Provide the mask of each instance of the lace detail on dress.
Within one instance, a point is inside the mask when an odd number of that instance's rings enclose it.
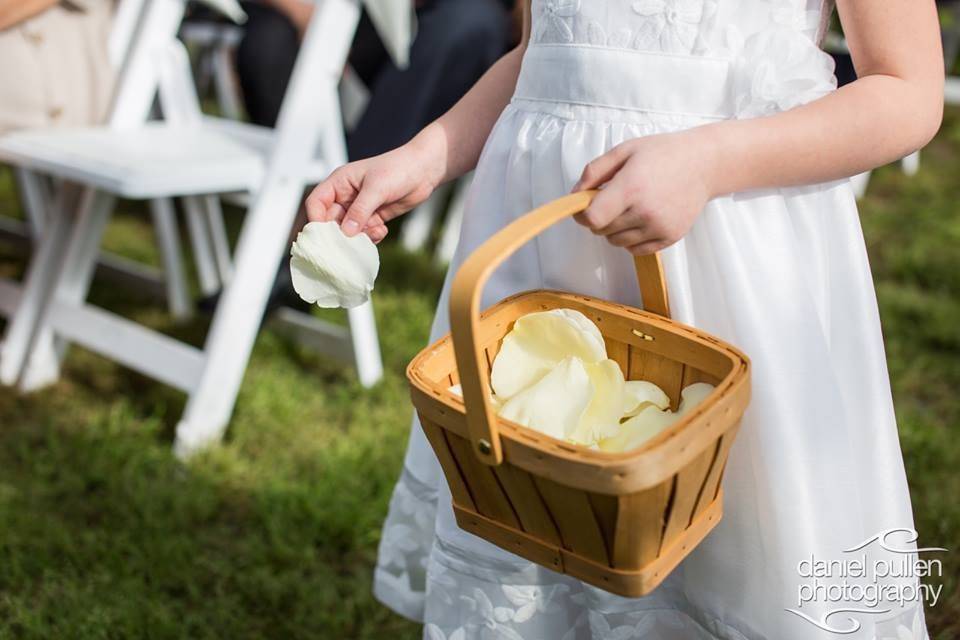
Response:
[[[436,491],[431,487],[425,486],[409,473],[405,469],[394,490],[378,550],[378,559],[375,571],[375,585],[376,595],[389,606],[411,617],[422,618],[422,603],[427,581],[426,569],[433,538],[436,513]]]
[[[615,0],[624,4],[633,15],[634,28],[623,27],[624,21],[614,28],[606,28],[599,19],[581,14],[581,0],[542,0],[534,6],[535,15],[532,39],[533,44],[565,44],[578,43],[644,51],[689,54],[698,50],[700,43],[699,34],[707,19],[714,14],[717,4],[715,0]]]
[[[832,58],[818,47],[817,39],[821,21],[820,11],[811,11],[791,0],[762,0],[759,5],[765,15],[765,26],[746,38],[736,25],[728,25],[725,34],[725,54],[731,57],[734,65],[733,88],[737,118],[751,118],[785,111],[820,98],[836,89],[835,64]]]
[[[668,54],[719,57],[729,59],[733,68],[731,87],[736,117],[746,118],[772,114],[810,102],[834,90],[836,85],[832,58],[819,48],[818,42],[832,7],[832,0],[744,0],[733,10],[731,0],[607,0],[601,3],[582,0],[534,0],[532,44],[587,45]]]
[[[912,616],[912,621],[908,619],[908,615],[900,616],[893,620],[880,623],[877,626],[877,637],[873,640],[929,640],[922,607],[917,607]]]
[[[632,10],[643,18],[634,41],[634,48],[639,50],[658,51],[673,53],[693,53],[697,44],[701,28],[706,18],[712,16],[716,9],[716,2],[708,0],[635,0],[632,4]]]

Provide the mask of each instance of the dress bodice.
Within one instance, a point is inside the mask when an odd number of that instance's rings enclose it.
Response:
[[[832,59],[818,47],[833,5],[831,0],[532,0],[531,45],[567,45],[599,47],[684,56],[728,59],[734,71],[731,77],[738,117],[753,117],[787,109],[819,97],[835,87]]]

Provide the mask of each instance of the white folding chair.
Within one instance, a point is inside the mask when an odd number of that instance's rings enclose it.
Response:
[[[166,300],[172,316],[178,319],[188,318],[193,310],[184,269],[175,209],[171,200],[161,200],[150,204],[150,208],[163,268],[159,270],[108,252],[101,252],[97,268],[113,281]],[[219,203],[204,202],[199,205],[190,198],[183,203],[202,293],[209,295],[220,289],[224,264],[230,264],[223,256],[226,239]],[[0,218],[0,235],[13,243],[14,248],[29,250],[30,240],[36,237],[45,213],[52,205],[52,190],[47,177],[35,175],[23,167],[14,167],[14,174],[27,219],[25,224],[12,219]],[[107,46],[110,62],[118,73],[122,69],[136,37],[143,32],[141,22],[146,0],[122,0],[118,5]],[[17,295],[7,283],[0,310],[5,315],[12,313]],[[236,8],[231,12],[229,4],[224,8],[228,14],[236,14]]]
[[[183,0],[147,0],[142,25],[150,28],[135,39],[123,73],[115,112],[108,126],[63,132],[20,132],[0,140],[0,160],[56,176],[74,185],[59,191],[27,273],[22,299],[8,326],[0,357],[0,383],[11,384],[30,376],[30,368],[52,348],[54,335],[72,341],[189,394],[186,410],[177,427],[176,450],[184,455],[221,438],[229,420],[278,265],[288,246],[288,236],[305,188],[346,160],[337,87],[359,16],[358,0],[324,0],[318,5],[303,41],[275,131],[205,116],[187,106],[195,97],[184,78],[190,62],[174,36],[183,16]],[[233,261],[233,274],[220,299],[202,350],[84,302],[95,257],[114,196],[152,200],[184,196],[201,196],[247,190],[252,198]],[[371,304],[348,311],[349,328],[323,324],[314,319],[297,318],[298,326],[310,325],[327,354],[355,363],[361,383],[371,385],[383,375]],[[158,85],[164,114],[179,114],[169,121],[144,123]]]
[[[468,174],[455,181],[440,186],[428,199],[406,215],[401,231],[400,242],[405,249],[412,252],[421,251],[426,247],[435,226],[442,220],[440,235],[434,254],[434,262],[442,267],[449,264],[452,259],[458,243],[462,224],[466,199],[472,180],[472,174]]]
[[[191,52],[196,54],[195,74],[198,86],[205,88],[212,84],[213,92],[221,114],[231,119],[239,120],[243,118],[242,94],[234,69],[234,58],[236,49],[242,38],[242,29],[232,24],[207,21],[191,21],[182,25],[179,36]]]

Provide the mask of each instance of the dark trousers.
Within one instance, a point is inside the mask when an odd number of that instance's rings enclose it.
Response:
[[[391,62],[367,15],[362,17],[350,56],[350,63],[371,91],[371,100],[357,127],[347,140],[350,159],[355,160],[378,154],[405,143],[422,128],[450,108],[508,48],[509,16],[500,0],[434,0],[418,11],[418,30],[411,50],[409,68],[400,70]],[[299,48],[296,29],[282,14],[265,5],[246,3],[249,19],[237,55],[237,68],[246,108],[252,121],[265,126],[274,126]]]

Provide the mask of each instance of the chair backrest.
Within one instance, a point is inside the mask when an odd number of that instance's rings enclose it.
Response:
[[[131,3],[130,7],[120,7],[124,10],[117,16],[127,20],[138,4],[141,8],[135,28],[128,32],[128,25],[117,26],[122,29],[111,43],[123,60],[119,74],[108,123],[111,128],[127,128],[141,125],[148,117],[155,98],[160,76],[160,65],[170,46],[175,41],[177,31],[183,18],[185,7],[185,0],[124,0]]]
[[[269,166],[280,164],[287,175],[296,175],[296,170],[314,161],[318,153],[330,168],[346,161],[346,151],[337,85],[343,73],[360,14],[359,0],[317,0],[314,12],[304,36],[278,119]],[[176,35],[184,16],[185,0],[123,0],[117,15],[125,24],[118,24],[111,42],[112,51],[125,52],[109,121],[110,128],[127,128],[141,125],[148,117],[158,91],[165,120],[184,124],[200,120],[200,111],[188,58]],[[129,29],[130,16],[140,9],[134,30]]]
[[[108,52],[110,61],[116,70],[120,69],[129,51],[143,11],[145,0],[121,0],[116,9],[108,42]]]
[[[359,0],[322,0],[317,3],[310,22],[303,38],[295,66],[283,100],[275,131],[276,139],[270,161],[271,165],[282,164],[285,172],[297,166],[302,166],[314,159],[319,148],[321,157],[332,168],[346,161],[346,148],[337,86],[342,75],[360,16]]]

